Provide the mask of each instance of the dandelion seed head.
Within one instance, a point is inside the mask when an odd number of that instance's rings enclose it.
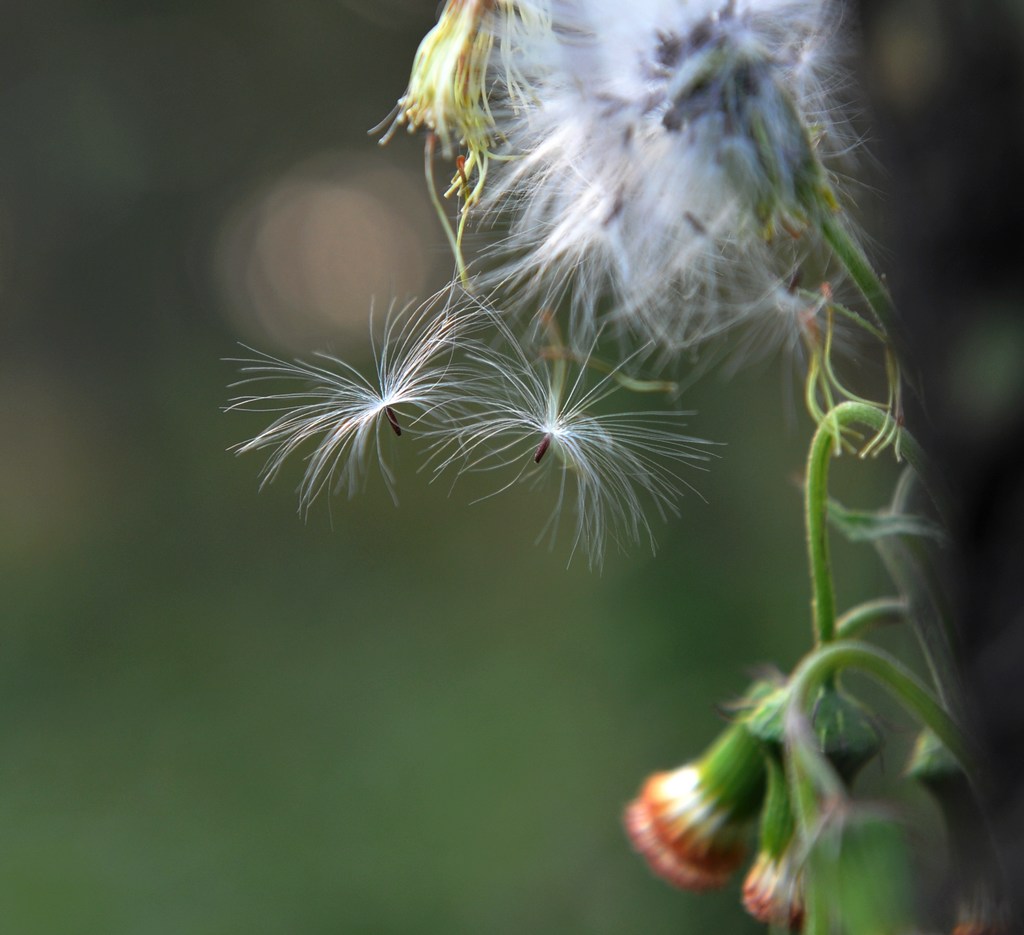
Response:
[[[831,133],[828,93],[831,41],[835,28],[828,3],[811,0],[642,0],[631,4],[554,0],[547,35],[537,39],[528,67],[533,103],[499,124],[509,159],[495,168],[485,205],[508,218],[509,232],[495,252],[497,266],[486,280],[514,287],[524,305],[570,299],[578,332],[592,334],[608,318],[664,345],[682,347],[698,344],[762,309],[763,282],[786,276],[793,263],[791,242],[806,232],[813,213],[833,208],[832,185],[820,162],[825,140]],[[778,240],[784,241],[783,259],[776,259]]]

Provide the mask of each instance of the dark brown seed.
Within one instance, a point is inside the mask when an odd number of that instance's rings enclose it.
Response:
[[[534,462],[539,464],[549,447],[551,442],[551,434],[545,434],[545,435],[537,448],[533,458]]]
[[[395,412],[389,405],[384,408],[384,413],[396,436],[401,436],[402,430]]]
[[[696,233],[702,236],[707,235],[708,230],[705,224],[695,215],[689,211],[684,211],[684,218],[691,226]]]

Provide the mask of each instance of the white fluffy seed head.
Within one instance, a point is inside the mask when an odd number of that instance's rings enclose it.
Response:
[[[518,70],[529,93],[529,105],[511,109],[497,122],[509,159],[493,168],[484,204],[509,222],[490,281],[514,287],[524,307],[569,299],[583,344],[609,318],[666,347],[693,346],[762,310],[776,282],[786,281],[809,243],[815,213],[833,210],[832,185],[821,158],[835,137],[827,90],[834,79],[834,18],[829,0],[636,0],[628,4],[606,0],[550,0],[548,26],[517,46],[523,50]]]

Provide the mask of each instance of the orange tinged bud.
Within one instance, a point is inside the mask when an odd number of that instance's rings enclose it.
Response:
[[[698,892],[723,886],[745,858],[748,823],[760,807],[764,796],[765,762],[761,745],[742,724],[733,724],[698,761],[669,772],[656,773],[647,779],[638,798],[627,807],[624,817],[625,830],[637,851],[642,854],[655,874],[677,887]]]
[[[695,891],[718,888],[724,885],[746,855],[739,830],[730,825],[727,815],[716,810],[714,803],[706,800],[700,786],[700,774],[695,766],[686,766],[674,772],[658,773],[648,779],[639,797],[627,807],[624,819],[626,830],[636,850],[644,856],[653,871],[668,882],[680,888]]]
[[[784,854],[777,859],[765,852],[761,852],[751,868],[743,884],[742,897],[744,907],[751,916],[763,924],[799,931],[802,927],[804,911],[802,892],[790,862]]]

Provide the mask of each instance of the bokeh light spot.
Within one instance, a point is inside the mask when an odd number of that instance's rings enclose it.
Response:
[[[437,224],[419,178],[413,173],[339,154],[309,160],[272,181],[243,201],[226,220],[216,251],[217,276],[225,291],[227,311],[241,333],[258,343],[269,341],[298,352],[336,343],[356,332],[364,334],[370,308],[423,295],[439,278],[425,247]]]

